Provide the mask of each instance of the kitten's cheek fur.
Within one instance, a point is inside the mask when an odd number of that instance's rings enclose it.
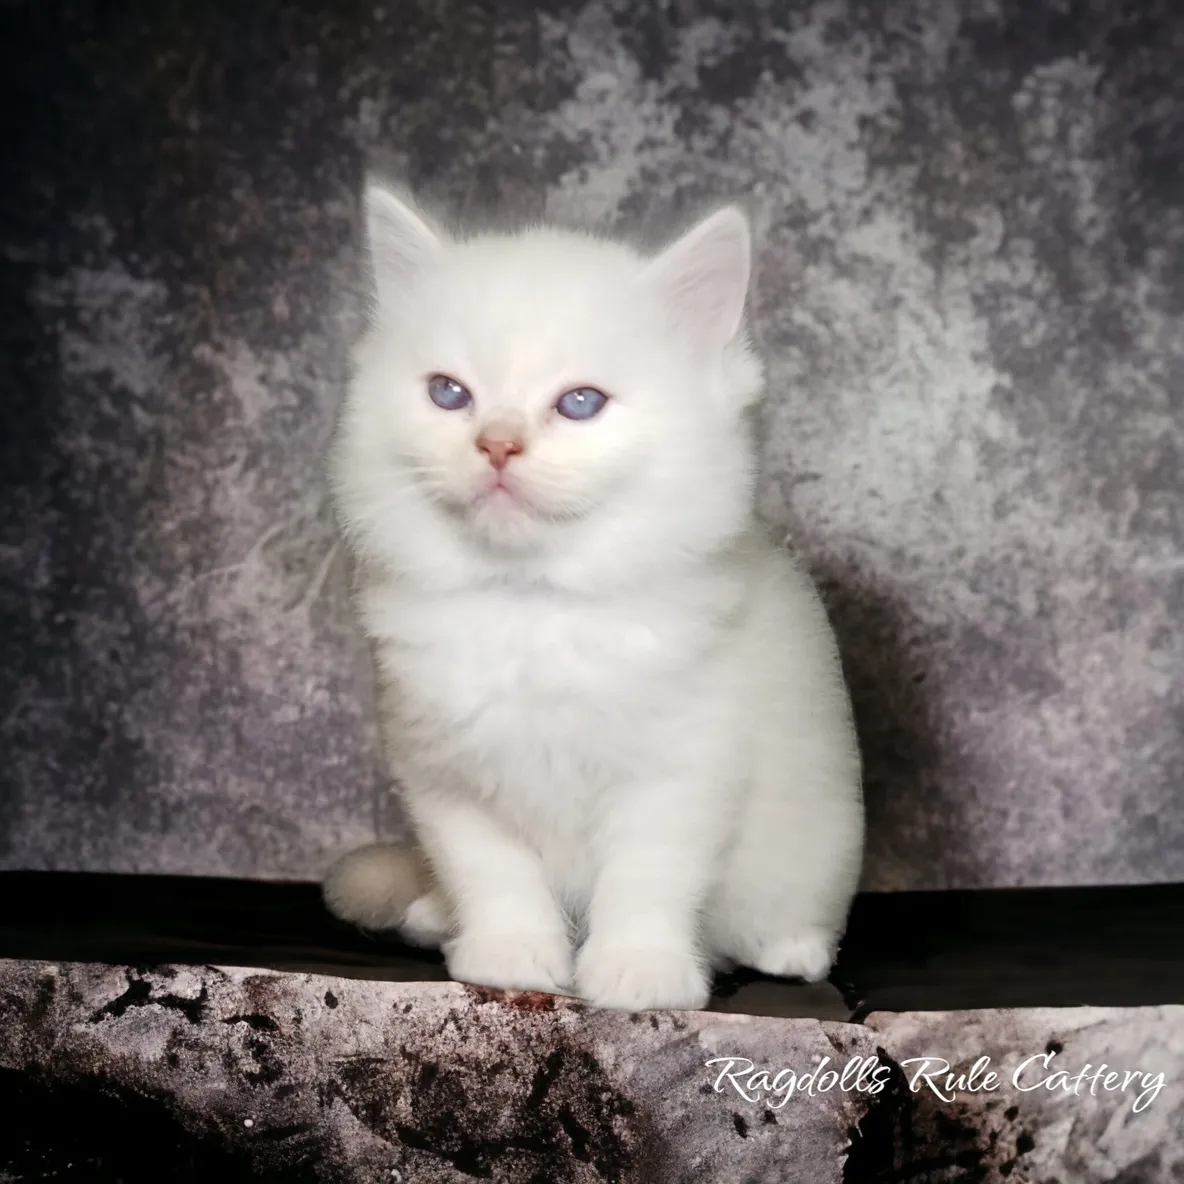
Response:
[[[655,1009],[700,1010],[707,1006],[710,995],[710,974],[693,951],[666,951],[610,945],[590,940],[581,951],[576,963],[576,984],[582,997],[597,1007],[634,1011]]]

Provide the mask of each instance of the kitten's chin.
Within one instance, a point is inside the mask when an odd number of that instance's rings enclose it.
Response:
[[[495,516],[491,514],[474,515],[466,521],[464,532],[470,546],[487,553],[512,557],[536,557],[547,552],[552,536],[546,525],[525,515],[509,516]]]

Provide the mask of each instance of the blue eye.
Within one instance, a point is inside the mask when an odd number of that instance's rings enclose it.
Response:
[[[472,395],[464,386],[454,379],[445,375],[437,374],[428,379],[428,393],[433,403],[442,409],[449,411],[462,410],[473,402]]]
[[[570,420],[588,420],[600,413],[608,402],[608,397],[602,392],[590,386],[567,391],[560,396],[555,405],[556,412]]]

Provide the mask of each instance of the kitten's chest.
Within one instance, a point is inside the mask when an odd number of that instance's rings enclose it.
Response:
[[[698,700],[704,692],[704,652],[711,648],[713,629],[700,612],[666,598],[609,603],[493,594],[454,595],[436,600],[400,597],[390,592],[369,597],[362,610],[392,695],[387,722],[395,775],[405,782],[413,772],[421,784],[442,783],[480,796],[545,857],[554,882],[575,902],[590,882],[591,835],[613,792],[643,773],[669,746],[682,699]]]
[[[639,709],[679,662],[680,636],[686,625],[641,602],[608,605],[533,596],[485,592],[428,601],[375,599],[367,612],[369,627],[380,643],[380,657],[410,715],[446,723],[454,742],[475,745],[487,753],[510,745],[521,760],[530,751],[549,761],[579,761],[590,751],[604,752],[606,741],[624,741],[637,726]]]

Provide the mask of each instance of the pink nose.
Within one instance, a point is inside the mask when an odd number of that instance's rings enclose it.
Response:
[[[504,469],[511,457],[524,451],[524,442],[517,436],[491,430],[487,430],[477,437],[476,447],[486,454],[492,467],[498,471]]]

